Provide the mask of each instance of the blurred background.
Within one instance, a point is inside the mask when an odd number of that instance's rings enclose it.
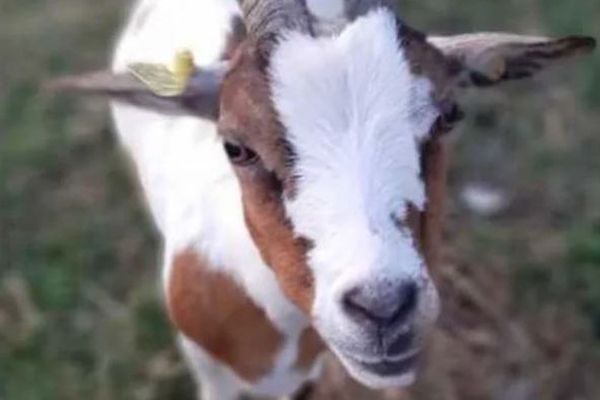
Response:
[[[111,49],[129,5],[123,0],[0,0],[0,400],[115,400],[192,399],[193,388],[174,346],[174,339],[161,306],[158,287],[159,243],[139,198],[136,183],[112,133],[105,102],[52,96],[39,90],[46,78],[107,65]],[[469,118],[452,136],[454,150],[450,179],[451,193],[444,264],[437,273],[446,307],[418,385],[410,392],[413,399],[584,400],[600,399],[600,150],[600,58],[600,53],[554,70],[534,81],[470,94],[464,103]],[[600,37],[600,0],[509,0],[501,1],[402,0],[406,20],[421,30],[442,33],[489,30],[555,35],[579,33]],[[351,400],[359,395],[342,391],[337,395]],[[343,378],[332,376],[329,391]]]

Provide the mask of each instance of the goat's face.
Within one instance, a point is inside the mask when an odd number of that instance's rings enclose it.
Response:
[[[387,0],[306,1],[294,0],[243,0],[242,5],[248,36],[242,39],[230,63],[196,71],[182,95],[168,98],[158,96],[127,74],[98,73],[59,81],[59,87],[104,93],[135,104],[168,113],[182,113],[217,119],[224,147],[239,180],[247,227],[266,264],[273,270],[285,294],[308,315],[322,337],[355,378],[372,387],[396,386],[411,383],[416,356],[438,313],[438,298],[426,268],[436,261],[445,175],[444,154],[440,136],[459,115],[452,94],[464,87],[488,86],[512,79],[528,77],[561,58],[590,51],[596,45],[592,38],[572,37],[558,40],[502,34],[478,34],[428,38],[398,22]],[[306,4],[330,16],[343,9],[343,15],[321,23]]]
[[[427,203],[427,184],[443,185],[444,181],[426,182],[423,167],[425,143],[435,134],[436,121],[444,118],[440,83],[433,79],[449,71],[440,52],[428,47],[421,50],[429,53],[427,63],[437,57],[438,65],[420,64],[431,71],[416,73],[416,52],[400,43],[423,39],[419,37],[398,38],[399,28],[392,13],[380,10],[349,24],[339,35],[319,39],[295,31],[282,36],[266,61],[251,43],[241,47],[233,66],[224,79],[221,94],[219,129],[241,185],[247,225],[266,263],[272,267],[286,294],[310,315],[319,333],[355,376],[373,385],[399,384],[408,381],[425,332],[430,328],[438,313],[437,293],[427,271],[421,232],[422,221]]]

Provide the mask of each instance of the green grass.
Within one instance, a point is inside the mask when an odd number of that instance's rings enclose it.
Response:
[[[192,399],[193,389],[174,348],[173,338],[158,296],[159,241],[138,198],[136,184],[110,130],[106,107],[101,102],[56,98],[38,90],[47,77],[104,65],[125,9],[120,1],[84,2],[73,0],[3,0],[0,6],[0,312],[0,400],[139,399]],[[533,386],[536,399],[596,399],[600,394],[600,385],[593,378],[600,363],[600,137],[600,58],[598,54],[533,82],[466,96],[465,105],[470,117],[455,135],[449,232],[450,263],[461,267],[482,291],[488,289],[491,304],[503,318],[501,325],[519,334],[521,346],[501,328],[492,328],[481,312],[473,323],[456,317],[451,322],[471,327],[455,339],[460,357],[450,370],[442,366],[456,354],[443,349],[440,366],[428,366],[415,397],[425,399],[493,399],[521,381]],[[585,33],[600,36],[600,4],[595,0],[559,1],[528,0],[499,2],[432,0],[405,0],[406,18],[419,28],[445,32],[497,29],[554,34]],[[465,183],[482,180],[502,187],[511,194],[511,206],[497,217],[485,218],[470,213],[460,202],[459,192]],[[499,350],[459,349],[475,331],[493,337]],[[456,370],[487,372],[485,379],[464,381]],[[519,355],[508,357],[506,348],[522,349]],[[466,302],[457,315],[473,306]]]

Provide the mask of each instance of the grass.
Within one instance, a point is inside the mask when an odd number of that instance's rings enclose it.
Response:
[[[73,0],[4,0],[0,6],[0,240],[0,400],[75,399],[191,399],[192,387],[174,347],[172,333],[165,319],[157,290],[158,241],[137,195],[138,189],[111,132],[105,104],[50,97],[38,89],[46,77],[105,65],[115,33],[126,10],[121,1],[83,2]],[[471,94],[464,102],[470,117],[455,136],[446,265],[439,277],[446,301],[446,312],[432,345],[431,356],[413,396],[418,399],[597,399],[600,387],[595,376],[600,366],[600,144],[600,58],[599,54],[527,84],[510,85],[498,91]],[[483,29],[510,30],[553,34],[582,33],[600,36],[600,4],[594,0],[512,0],[501,2],[430,0],[406,0],[403,4],[407,19],[419,28],[448,33]],[[502,189],[511,199],[509,207],[493,217],[477,216],[460,199],[463,186],[482,181]]]

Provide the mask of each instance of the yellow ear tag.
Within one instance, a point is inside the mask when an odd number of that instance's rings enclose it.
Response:
[[[174,62],[172,70],[162,64],[142,63],[135,63],[128,65],[129,72],[147,86],[149,90],[158,96],[165,97],[175,97],[184,93],[187,87],[187,85],[195,70],[195,65],[192,53],[188,50],[177,52]]]

